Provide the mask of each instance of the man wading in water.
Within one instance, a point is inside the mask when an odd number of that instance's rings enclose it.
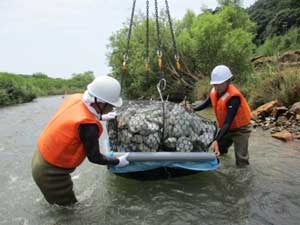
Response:
[[[219,129],[220,129],[216,137],[211,146],[212,151],[217,155],[228,153],[228,149],[233,143],[235,152],[236,164],[239,166],[249,165],[248,141],[251,131],[250,127],[251,111],[246,100],[239,90],[230,82],[232,74],[229,68],[223,65],[219,65],[214,68],[211,74],[211,81],[210,83],[213,87],[208,98],[202,103],[192,107],[196,111],[202,110],[210,105],[212,105],[216,116]]]
[[[129,163],[127,160],[128,153],[118,158],[108,158],[100,153],[99,144],[98,140],[103,130],[103,128],[99,120],[108,120],[114,118],[113,106],[118,107],[122,106],[122,100],[120,97],[120,92],[121,88],[119,82],[113,78],[108,76],[100,76],[87,86],[87,89],[84,94],[76,94],[67,96],[57,111],[42,132],[37,142],[38,150],[35,151],[32,161],[32,176],[46,199],[51,204],[56,204],[66,206],[77,202],[73,189],[73,183],[70,175],[83,161],[87,157],[90,162],[102,165],[115,165],[120,167],[125,166]]]

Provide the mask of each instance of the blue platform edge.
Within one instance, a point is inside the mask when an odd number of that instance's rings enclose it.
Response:
[[[109,166],[108,168],[111,172],[116,173],[126,173],[144,171],[150,170],[162,167],[177,168],[185,169],[189,170],[198,171],[211,171],[215,170],[219,167],[219,163],[217,159],[216,157],[216,159],[198,162],[191,162],[183,161],[185,162],[175,161],[162,161],[136,162],[132,162],[126,166],[124,167]],[[115,153],[111,151],[107,153],[108,158],[109,157],[115,157]]]

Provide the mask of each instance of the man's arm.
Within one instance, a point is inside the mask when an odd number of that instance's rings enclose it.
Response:
[[[81,124],[79,128],[79,135],[82,142],[83,142],[84,148],[86,152],[87,157],[90,162],[102,165],[117,165],[119,162],[119,160],[115,158],[113,159],[108,158],[102,154],[101,155],[99,147],[98,136],[99,130],[97,125],[95,124]]]
[[[223,126],[219,131],[216,137],[212,143],[211,146],[212,151],[216,154],[216,156],[220,155],[219,145],[218,143],[222,137],[226,134],[229,129],[234,118],[240,105],[240,101],[239,97],[235,97],[235,96],[231,98],[227,104],[227,113]]]
[[[204,101],[194,106],[193,105],[193,110],[198,111],[200,111],[206,108],[211,105],[211,101],[209,95]]]
[[[225,120],[223,126],[219,131],[215,139],[215,140],[219,141],[227,132],[228,131],[235,116],[237,112],[240,105],[240,98],[236,96],[233,96],[229,101],[227,104],[227,114],[225,118]]]

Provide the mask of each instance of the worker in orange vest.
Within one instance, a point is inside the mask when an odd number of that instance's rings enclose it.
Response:
[[[66,97],[61,105],[46,126],[39,137],[37,143],[38,148],[33,155],[32,164],[32,173],[34,180],[40,189],[47,201],[51,204],[66,205],[70,205],[77,202],[73,189],[73,183],[70,175],[83,161],[87,157],[90,162],[102,165],[115,165],[119,167],[125,166],[129,163],[127,159],[128,153],[118,158],[109,158],[100,153],[99,144],[99,138],[103,131],[101,120],[106,120],[113,119],[116,115],[112,111],[114,107],[120,107],[122,104],[120,93],[121,88],[119,82],[110,76],[100,76],[88,85],[84,94],[74,94]]]
[[[216,155],[225,154],[228,152],[228,148],[233,144],[235,153],[236,163],[239,166],[249,165],[248,141],[251,131],[250,127],[251,111],[249,106],[246,100],[239,90],[231,83],[232,74],[229,68],[224,65],[218,65],[212,70],[210,83],[213,87],[207,99],[203,102],[197,105],[194,105],[193,108],[195,111],[199,111],[211,105],[212,105],[218,124],[219,130],[214,140],[211,145],[211,149]]]

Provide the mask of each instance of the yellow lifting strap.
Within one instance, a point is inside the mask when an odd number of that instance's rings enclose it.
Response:
[[[157,59],[159,70],[160,71],[164,70],[163,69],[163,62],[162,51],[158,50],[157,53]]]
[[[175,57],[176,65],[176,69],[179,70],[181,69],[180,58],[180,56],[176,54],[175,53],[174,59]]]
[[[163,54],[161,48],[161,41],[158,17],[158,0],[154,0],[155,6],[156,31],[157,39],[157,60],[159,71],[163,77],[164,62],[163,58]],[[169,25],[172,41],[173,48],[174,50],[175,66],[176,70],[181,70],[180,56],[179,55],[177,49],[174,31],[173,29],[168,2],[168,0],[165,0],[166,11],[168,19]],[[131,15],[129,29],[128,33],[126,49],[125,53],[123,57],[122,69],[122,73],[123,75],[121,79],[122,81],[127,69],[128,53],[129,45],[133,23],[133,19],[134,15],[136,0],[133,0],[132,10]],[[151,67],[149,57],[149,0],[146,0],[146,45],[145,68],[145,72],[148,73],[151,71]]]
[[[148,74],[150,72],[151,68],[149,60],[149,58],[148,56],[145,60],[145,70]]]

